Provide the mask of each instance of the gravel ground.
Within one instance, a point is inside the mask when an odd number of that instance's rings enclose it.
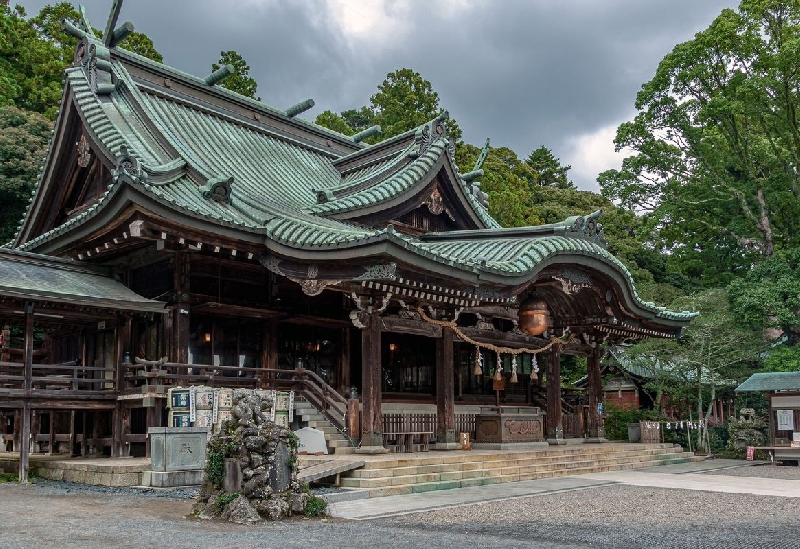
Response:
[[[213,547],[236,548],[252,547],[289,548],[326,547],[415,549],[425,546],[433,548],[456,546],[557,549],[578,548],[728,549],[734,547],[761,549],[792,546],[786,542],[796,537],[800,499],[611,485],[586,489],[367,521],[300,519],[248,527],[186,518],[192,507],[191,490],[145,490],[133,488],[106,488],[45,481],[27,486],[11,484],[0,485],[0,537],[4,548],[34,547],[57,541],[59,549],[114,547],[140,547],[177,548]],[[720,474],[751,474],[758,469],[780,475],[786,470],[799,468],[762,466],[722,470]]]
[[[707,471],[701,474],[721,475],[741,477],[748,477],[778,479],[783,480],[800,480],[800,466],[786,465],[774,465],[770,464],[768,465],[745,466]]]
[[[791,546],[786,541],[795,537],[800,513],[800,499],[650,488],[614,485],[590,489],[518,499],[500,503],[482,504],[392,518],[384,521],[410,531],[419,529],[447,533],[458,533],[467,537],[492,535],[559,544],[576,542],[587,548],[729,549],[735,547],[762,549]]]

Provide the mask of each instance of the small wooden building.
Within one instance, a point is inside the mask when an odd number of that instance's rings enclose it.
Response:
[[[769,401],[769,416],[770,446],[765,448],[778,460],[794,460],[800,462],[800,372],[764,372],[751,375],[748,379],[736,388],[736,393],[747,392],[760,392],[765,394]]]
[[[278,109],[216,86],[224,71],[198,78],[115,47],[125,27],[115,32],[121,2],[116,2],[102,38],[88,28],[66,27],[77,39],[73,66],[66,70],[62,102],[42,176],[13,243],[14,248],[105,267],[136,294],[165,303],[167,313],[130,319],[130,338],[105,363],[121,381],[113,390],[125,417],[147,415],[149,426],[164,421],[162,388],[169,384],[199,383],[234,386],[271,386],[299,371],[304,393],[342,430],[368,448],[382,446],[382,403],[428,403],[436,409],[435,439],[446,447],[457,442],[455,403],[493,404],[495,378],[505,378],[505,400],[516,405],[546,404],[546,437],[563,439],[559,355],[569,353],[589,356],[589,428],[594,437],[603,434],[599,417],[601,345],[605,342],[677,336],[695,313],[669,311],[639,299],[627,268],[608,251],[597,212],[541,227],[503,228],[488,214],[488,197],[479,187],[486,150],[472,167],[457,167],[445,114],[414,129],[371,146],[361,142],[363,135],[345,136],[299,118],[313,100]],[[517,308],[533,299],[547,309],[542,333],[521,331]],[[360,423],[343,395],[356,394],[360,397]],[[536,373],[539,364],[546,369],[546,387]],[[139,364],[160,364],[149,371]]]
[[[23,466],[19,470],[24,481],[27,457],[31,444],[44,447],[52,453],[60,443],[66,445],[70,454],[77,443],[85,454],[90,446],[107,455],[123,455],[121,403],[118,398],[123,380],[115,359],[129,343],[128,338],[133,318],[158,318],[164,311],[164,303],[143,298],[109,276],[109,271],[105,267],[0,248],[0,318],[7,325],[20,325],[22,345],[16,347],[10,344],[10,330],[4,330],[0,342],[0,416],[4,417],[0,450],[19,450]],[[40,340],[45,344],[34,350],[34,329],[46,333]],[[60,424],[66,424],[60,437],[58,433]]]

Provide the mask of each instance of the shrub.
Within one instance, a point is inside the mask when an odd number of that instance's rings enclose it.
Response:
[[[660,420],[658,414],[652,410],[637,410],[621,408],[612,404],[608,404],[605,409],[604,414],[604,429],[605,437],[610,440],[628,440],[628,424],[649,420]]]
[[[222,513],[229,504],[240,496],[235,492],[233,493],[224,493],[219,495],[214,502],[214,506],[218,513]]]
[[[305,507],[304,514],[307,517],[316,517],[322,515],[325,511],[327,507],[327,503],[326,500],[318,496],[310,495]]]

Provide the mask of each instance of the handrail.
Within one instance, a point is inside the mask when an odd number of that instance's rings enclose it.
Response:
[[[302,383],[304,397],[340,431],[350,437],[347,433],[347,400],[315,373],[306,369],[298,368],[293,371],[296,379]]]
[[[72,393],[89,393],[113,391],[117,388],[114,368],[78,366],[72,361],[68,363],[56,364],[33,364],[31,368],[31,376],[32,390],[47,390],[68,391]],[[25,386],[25,367],[22,363],[1,361],[0,366],[0,390],[22,390]],[[103,374],[110,374],[110,377],[104,377]]]

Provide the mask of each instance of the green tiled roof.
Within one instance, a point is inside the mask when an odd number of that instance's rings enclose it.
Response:
[[[174,211],[208,222],[264,237],[268,249],[273,242],[302,253],[383,244],[378,253],[413,255],[447,266],[449,276],[473,283],[485,275],[496,284],[532,276],[547,262],[559,255],[572,258],[579,255],[596,259],[622,275],[638,305],[661,319],[689,321],[695,313],[675,313],[644,302],[636,295],[630,273],[605,247],[574,231],[573,219],[555,225],[503,230],[476,197],[476,187],[460,177],[446,132],[435,126],[442,118],[371,147],[349,143],[335,149],[325,136],[345,142],[345,137],[287,117],[279,111],[228,91],[206,86],[202,80],[125,52],[115,52],[111,64],[117,87],[101,98],[94,93],[82,66],[66,70],[66,79],[85,129],[106,158],[118,164],[127,153],[144,173],[117,180],[95,204],[62,225],[19,246],[29,250],[92,219],[124,188],[131,188]],[[359,210],[393,207],[419,195],[442,169],[448,174],[453,193],[482,229],[428,234],[419,239],[384,228],[365,227],[333,218],[355,219]],[[189,87],[202,87],[215,98],[206,102],[142,78],[134,79],[123,64],[133,61]],[[271,117],[275,123],[263,124],[240,113],[242,105]],[[211,187],[225,181],[224,201],[210,195]],[[60,116],[70,107],[64,104]]]
[[[784,391],[800,391],[800,372],[765,372],[754,374],[735,389],[736,392],[761,392]]]
[[[164,312],[164,303],[143,298],[112,278],[104,275],[91,267],[72,261],[16,251],[0,249],[0,296],[10,297],[28,300],[39,300],[83,306],[149,312]]]

